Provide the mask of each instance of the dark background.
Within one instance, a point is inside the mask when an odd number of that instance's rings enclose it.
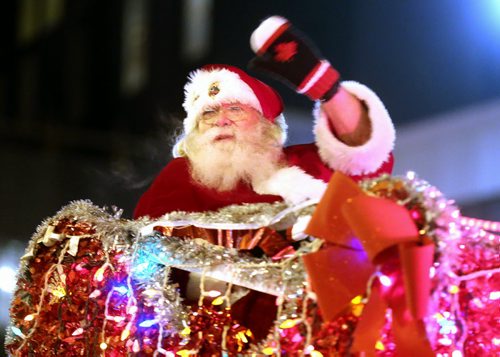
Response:
[[[308,35],[346,79],[355,79],[374,89],[383,99],[398,129],[435,115],[500,97],[500,2],[495,0],[325,1],[147,0],[21,0],[3,2],[0,6],[0,154],[0,264],[17,265],[17,260],[39,222],[72,200],[89,199],[99,206],[117,206],[124,209],[124,217],[131,217],[136,200],[163,164],[169,160],[172,137],[182,121],[183,86],[189,71],[205,63],[229,63],[244,68],[252,55],[249,45],[249,36],[258,23],[268,15],[279,14],[288,18]],[[289,109],[309,112],[312,104],[275,81],[265,79],[280,91]],[[492,217],[500,217],[500,197],[496,195],[486,202],[469,202],[465,209]],[[208,25],[194,31],[202,46],[196,50],[189,52],[188,28],[204,22]],[[5,313],[9,296],[0,290],[2,309]]]

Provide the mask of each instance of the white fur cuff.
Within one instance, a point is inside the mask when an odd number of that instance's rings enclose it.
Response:
[[[334,170],[338,170],[344,173],[352,175],[368,174],[376,171],[388,158],[393,149],[395,140],[395,130],[390,117],[384,105],[375,93],[365,86],[357,82],[351,81],[341,83],[342,88],[348,91],[366,104],[368,109],[368,113],[371,123],[371,137],[365,144],[358,146],[350,146],[343,143],[331,133],[328,123],[328,118],[318,104],[314,111],[314,115],[316,120],[314,131],[316,138],[316,143],[319,149],[319,153],[323,161]]]
[[[267,41],[280,27],[288,22],[285,18],[278,16],[272,16],[263,21],[256,30],[255,29],[250,38],[250,45],[254,53],[258,53],[261,48]]]
[[[253,186],[254,191],[260,194],[266,194],[279,195],[289,204],[296,204],[310,199],[319,200],[322,196],[326,188],[326,183],[321,180],[314,178],[298,167],[294,166],[290,166],[279,170],[268,179]]]

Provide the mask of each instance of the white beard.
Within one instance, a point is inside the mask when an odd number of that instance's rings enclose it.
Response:
[[[248,183],[253,187],[267,179],[280,168],[284,167],[282,146],[272,133],[272,123],[261,121],[251,133],[241,133],[233,126],[220,128],[215,126],[202,134],[195,130],[186,138],[186,153],[191,165],[191,174],[196,181],[205,186],[220,191],[228,191],[233,189],[241,182]],[[234,140],[227,140],[213,141],[218,135],[235,135]]]

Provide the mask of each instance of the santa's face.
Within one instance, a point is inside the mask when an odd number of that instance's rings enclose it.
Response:
[[[237,103],[225,103],[217,106],[205,108],[199,117],[198,126],[198,131],[200,135],[210,135],[212,144],[218,144],[224,142],[234,142],[238,140],[238,137],[246,136],[255,130],[256,126],[261,122],[261,115],[255,109],[248,105],[236,102]]]
[[[239,103],[228,103],[215,107],[206,108],[200,115],[197,128],[186,137],[186,153],[191,165],[193,177],[199,182],[206,186],[222,191],[234,188],[238,182],[243,181],[250,183],[261,180],[268,176],[279,167],[282,155],[282,147],[280,141],[280,128],[262,117],[259,112],[247,105]]]

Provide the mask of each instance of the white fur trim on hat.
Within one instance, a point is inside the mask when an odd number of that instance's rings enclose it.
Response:
[[[258,111],[262,114],[262,108],[258,99],[250,87],[240,78],[238,74],[224,68],[208,70],[202,69],[194,71],[189,75],[189,82],[184,86],[185,94],[185,99],[183,105],[187,115],[184,121],[184,125],[185,133],[188,133],[196,127],[196,121],[198,116],[205,108],[223,103],[238,102],[249,105]],[[209,91],[212,86],[217,86],[217,93]]]
[[[345,144],[335,137],[331,132],[328,123],[328,116],[322,111],[318,102],[314,111],[314,115],[316,120],[314,131],[316,138],[316,144],[319,149],[319,153],[324,162],[334,169],[352,175],[368,174],[377,170],[388,158],[393,149],[395,140],[395,130],[390,117],[385,107],[376,94],[367,87],[357,82],[350,81],[340,83],[343,88],[365,103],[368,109],[368,113],[371,123],[371,137],[365,144],[358,146],[350,146]]]
[[[315,178],[305,172],[297,166],[292,166],[277,170],[270,178],[259,183],[254,183],[253,186],[254,191],[260,194],[266,194],[279,195],[289,204],[296,204],[310,199],[319,200],[322,196],[326,188],[327,184],[321,180]]]
[[[262,46],[263,46],[270,36],[275,33],[276,30],[284,24],[288,22],[285,18],[278,16],[272,16],[263,21],[256,30],[255,29],[250,38],[250,45],[253,51],[257,53]]]

